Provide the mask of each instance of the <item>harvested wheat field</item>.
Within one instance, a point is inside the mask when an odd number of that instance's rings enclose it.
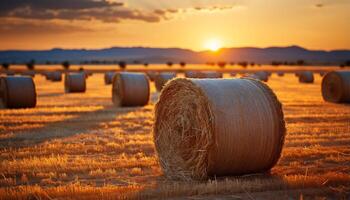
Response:
[[[150,103],[143,107],[114,107],[112,100],[112,85],[104,85],[104,73],[96,73],[87,79],[85,93],[64,93],[64,82],[50,82],[38,74],[34,79],[37,92],[37,103],[34,109],[0,109],[0,199],[165,199],[213,199],[306,199],[310,198],[327,199],[350,199],[350,104],[337,104],[325,102],[322,98],[321,83],[322,78],[318,73],[314,73],[314,84],[299,83],[299,78],[292,73],[285,73],[283,77],[273,73],[266,84],[273,90],[282,104],[287,130],[281,158],[269,174],[253,174],[241,176],[217,177],[202,181],[180,181],[168,180],[163,174],[156,154],[152,131],[154,119],[154,107],[159,95],[152,81]],[[227,73],[223,77],[230,77]]]

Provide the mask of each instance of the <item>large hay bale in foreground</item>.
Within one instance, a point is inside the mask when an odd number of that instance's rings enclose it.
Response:
[[[5,108],[31,108],[36,106],[36,92],[35,85],[32,78],[27,76],[11,76],[7,77],[0,77],[0,107]]]
[[[299,73],[299,82],[302,83],[313,83],[314,81],[314,76],[312,72],[308,71],[304,72]]]
[[[104,81],[106,85],[112,84],[113,78],[116,73],[117,72],[106,72],[104,75]]]
[[[160,73],[156,76],[155,80],[155,84],[157,91],[161,91],[164,85],[170,80],[176,77],[176,73],[168,72],[163,72],[165,73]]]
[[[333,71],[335,72],[330,72],[326,74],[322,80],[322,95],[324,100],[327,101],[337,103],[350,103],[350,71]]]
[[[123,73],[118,73],[114,76],[112,88],[112,100],[114,104],[119,107],[122,106],[143,106],[148,104],[150,96],[150,91],[149,80],[145,73],[133,73],[121,72]]]
[[[64,84],[65,86],[65,92],[68,93],[84,93],[86,90],[86,81],[85,74],[83,73],[66,73],[65,78]]]
[[[190,180],[195,179],[204,179],[215,176],[234,175],[240,175],[250,173],[266,172],[276,164],[280,156],[283,145],[286,130],[282,108],[280,103],[270,88],[258,80],[242,78],[238,79],[185,79],[179,78],[171,81],[164,87],[155,108],[154,137],[155,144],[161,166],[166,176],[172,179]]]

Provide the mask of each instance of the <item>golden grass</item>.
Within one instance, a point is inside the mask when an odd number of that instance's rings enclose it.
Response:
[[[241,177],[221,177],[210,181],[188,183],[168,181],[163,176],[155,154],[151,129],[153,122],[153,106],[158,96],[152,84],[151,104],[145,107],[129,108],[116,108],[112,106],[111,95],[111,86],[104,85],[103,74],[95,74],[87,80],[87,92],[83,94],[64,94],[63,83],[54,83],[46,81],[44,77],[37,76],[35,80],[38,92],[38,103],[36,108],[20,110],[0,110],[0,199],[54,199],[112,199],[181,198],[185,196],[196,198],[214,197],[227,198],[273,198],[277,199],[309,197],[332,198],[349,198],[350,180],[350,105],[334,104],[324,102],[321,97],[320,76],[315,75],[315,84],[301,85],[293,74],[286,74],[283,78],[273,74],[267,83],[275,92],[283,104],[286,118],[287,134],[285,144],[280,162],[271,170],[271,174],[259,174]]]

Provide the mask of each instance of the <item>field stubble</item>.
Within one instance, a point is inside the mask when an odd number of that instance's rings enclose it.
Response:
[[[114,108],[111,99],[111,86],[104,86],[102,74],[95,74],[87,80],[87,92],[83,94],[64,94],[63,83],[50,83],[40,76],[35,77],[38,96],[37,107],[33,109],[7,110],[0,110],[0,199],[55,198],[107,199],[126,198],[180,198],[186,196],[205,198],[217,197],[222,199],[231,198],[274,198],[278,199],[286,197],[297,198],[320,197],[349,198],[350,182],[350,105],[325,103],[321,98],[320,87],[321,76],[315,74],[315,84],[300,84],[294,75],[288,74],[280,78],[274,73],[268,83],[283,104],[287,128],[287,135],[281,159],[269,174],[258,174],[240,177],[220,177],[204,182],[185,183],[166,180],[163,176],[156,157],[152,136],[153,108],[158,96],[154,86],[152,85],[151,104],[144,107],[130,108]]]

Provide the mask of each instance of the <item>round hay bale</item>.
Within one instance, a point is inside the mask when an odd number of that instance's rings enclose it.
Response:
[[[114,76],[113,80],[112,89],[112,100],[114,104],[119,107],[126,106],[130,107],[133,106],[143,106],[148,104],[150,96],[150,89],[149,80],[145,73],[133,73],[121,72],[123,73],[118,73]]]
[[[284,72],[277,72],[277,75],[280,77],[284,76]]]
[[[160,73],[156,76],[155,80],[155,84],[157,91],[161,91],[164,85],[170,80],[176,77],[176,73],[166,72],[168,73]]]
[[[30,76],[34,78],[36,73],[34,72],[36,71],[30,70],[28,71],[24,71],[22,74],[22,76]]]
[[[86,91],[86,81],[85,74],[83,73],[66,73],[64,82],[65,88],[65,92],[68,93],[82,93]]]
[[[10,70],[6,70],[5,73],[7,76],[14,76],[15,74],[15,72]]]
[[[314,76],[312,72],[308,71],[304,72],[299,73],[299,82],[302,83],[313,83],[314,81]]]
[[[230,74],[231,77],[235,77],[237,74],[238,73],[232,72]]]
[[[222,78],[223,76],[223,74],[219,72],[211,71],[203,71],[205,72],[200,72],[199,74],[199,78]]]
[[[350,71],[333,71],[335,72],[330,72],[326,74],[322,80],[322,95],[324,100],[329,102],[340,103],[349,103],[350,101]]]
[[[62,73],[58,71],[53,71],[55,72],[46,72],[45,74],[46,80],[49,80],[53,82],[60,82],[62,79]]]
[[[257,79],[265,82],[267,82],[269,77],[269,73],[264,71],[260,71],[258,72],[257,73],[256,71],[255,76],[259,78]]]
[[[146,73],[150,81],[155,81],[156,77],[158,73],[153,71],[148,72]]]
[[[32,78],[28,76],[11,76],[7,77],[0,77],[0,107],[5,108],[31,108],[36,106],[36,93],[35,84]]]
[[[186,71],[185,73],[185,77],[188,78],[199,78],[199,72],[195,71]]]
[[[171,81],[165,86],[155,107],[155,119],[153,132],[155,144],[161,166],[165,175],[172,179],[190,180],[195,179],[205,179],[216,176],[239,175],[251,173],[266,172],[276,164],[280,156],[286,131],[282,107],[272,90],[262,82],[252,79],[241,78],[237,79],[188,79],[178,78]]]
[[[106,85],[112,84],[113,78],[116,73],[117,72],[106,72],[104,75],[104,81]]]

